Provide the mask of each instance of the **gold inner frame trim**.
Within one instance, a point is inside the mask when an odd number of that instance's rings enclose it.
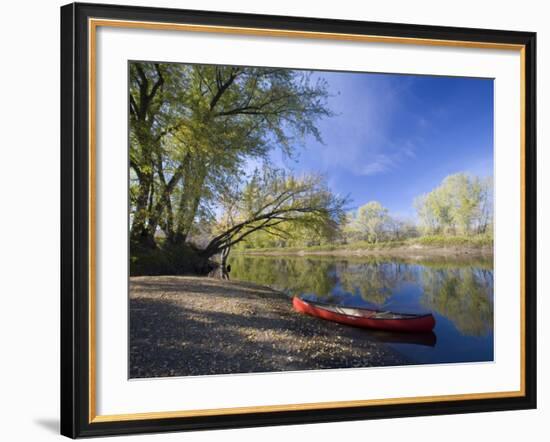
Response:
[[[525,102],[526,98],[525,81],[525,45],[517,44],[415,38],[287,30],[187,24],[132,21],[90,18],[88,22],[89,50],[88,58],[89,112],[89,203],[89,343],[89,423],[93,423],[222,415],[234,415],[259,412],[266,413],[272,412],[372,406],[467,400],[476,400],[519,397],[525,396],[525,186]],[[96,238],[96,69],[96,31],[99,26],[106,27],[178,31],[272,37],[283,37],[394,44],[409,44],[413,45],[505,50],[518,51],[520,55],[520,180],[521,216],[520,243],[520,390],[512,391],[377,399],[240,407],[103,415],[96,414]]]

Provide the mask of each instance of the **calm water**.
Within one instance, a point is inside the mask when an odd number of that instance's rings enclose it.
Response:
[[[364,330],[364,334],[387,343],[414,363],[437,363],[487,361],[493,360],[493,273],[492,260],[473,260],[466,263],[448,261],[410,262],[361,258],[343,259],[339,257],[272,257],[235,255],[230,258],[231,278],[258,283],[283,291],[289,295],[300,295],[306,299],[319,300],[349,306],[373,307],[400,312],[432,312],[436,320],[436,326],[433,334],[414,335],[385,333]]]

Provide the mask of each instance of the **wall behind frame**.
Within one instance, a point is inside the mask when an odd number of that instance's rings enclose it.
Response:
[[[59,331],[59,9],[64,1],[50,0],[11,2],[4,7],[1,46],[2,66],[0,70],[2,138],[0,180],[1,206],[0,230],[3,234],[0,244],[2,319],[0,323],[3,362],[0,367],[1,410],[6,416],[0,429],[0,435],[7,440],[58,440],[59,380]],[[549,152],[541,147],[550,144],[550,136],[545,129],[550,92],[544,78],[550,78],[550,63],[544,55],[550,47],[549,17],[543,2],[529,1],[522,2],[465,0],[451,3],[432,0],[377,2],[360,2],[349,0],[314,2],[283,0],[275,2],[259,2],[251,0],[148,0],[142,1],[118,0],[122,4],[303,16],[531,31],[538,31],[538,114],[539,226],[550,222],[550,202],[542,200],[550,185],[550,175],[541,173],[550,166]],[[539,375],[539,410],[528,411],[309,425],[193,433],[124,437],[128,441],[217,441],[221,439],[230,442],[297,440],[329,441],[338,438],[359,436],[392,441],[407,437],[411,440],[460,442],[472,436],[480,440],[514,441],[548,432],[550,390],[545,376]],[[542,295],[548,291],[548,278],[544,279],[543,267],[550,250],[549,236],[542,228],[539,232],[539,316],[550,307],[550,302]],[[541,345],[550,335],[550,323],[539,318],[539,374],[548,371],[548,351]]]

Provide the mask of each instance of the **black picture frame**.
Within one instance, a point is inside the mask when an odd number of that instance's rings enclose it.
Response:
[[[156,8],[72,3],[61,8],[61,434],[72,438],[137,433],[229,428],[433,415],[536,408],[536,33],[524,32],[321,19]],[[87,234],[90,224],[89,203],[90,199],[88,142],[89,138],[89,86],[88,82],[89,54],[89,18],[94,18],[169,23],[175,23],[344,34],[384,36],[390,37],[521,45],[524,52],[524,257],[523,289],[524,293],[524,395],[520,396],[330,408],[314,410],[296,410],[190,417],[174,417],[96,422],[90,419],[90,341],[89,266],[90,246]]]

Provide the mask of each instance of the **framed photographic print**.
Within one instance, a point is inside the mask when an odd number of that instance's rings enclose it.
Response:
[[[288,424],[535,408],[536,404],[536,302],[535,33],[73,3],[61,8],[61,314],[61,433],[73,437]]]

